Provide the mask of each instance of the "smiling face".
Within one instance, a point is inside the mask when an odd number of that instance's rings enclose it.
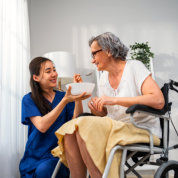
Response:
[[[56,87],[57,82],[57,78],[58,74],[57,75],[56,69],[52,61],[46,61],[41,64],[40,73],[37,77],[37,75],[33,75],[33,79],[38,82],[39,82],[41,88],[44,89],[48,89]]]
[[[92,63],[96,65],[99,72],[100,71],[106,70],[109,63],[109,55],[107,54],[110,54],[106,51],[102,50],[102,49],[97,42],[98,41],[93,41],[93,43],[91,45],[91,52],[93,59],[92,58]]]

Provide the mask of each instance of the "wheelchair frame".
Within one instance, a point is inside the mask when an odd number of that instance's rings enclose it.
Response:
[[[165,83],[161,90],[162,90],[165,100],[165,105],[163,109],[161,110],[157,110],[147,106],[137,104],[132,106],[127,109],[126,113],[130,114],[130,120],[133,125],[138,128],[144,129],[148,131],[150,135],[150,142],[148,145],[138,144],[133,144],[125,146],[115,145],[117,146],[113,147],[110,153],[104,172],[102,178],[107,178],[109,173],[110,168],[114,155],[117,150],[122,150],[122,156],[120,166],[120,178],[125,178],[128,173],[130,172],[134,173],[137,177],[138,178],[142,178],[142,177],[135,169],[137,166],[142,165],[148,164],[153,165],[160,166],[155,174],[154,178],[168,178],[167,172],[166,172],[164,176],[161,175],[166,171],[168,171],[172,169],[176,170],[176,175],[178,178],[178,161],[171,161],[173,160],[168,161],[168,156],[169,150],[178,148],[178,144],[171,147],[168,147],[169,141],[169,121],[170,123],[170,120],[173,125],[172,120],[170,114],[171,108],[171,104],[173,103],[169,103],[168,96],[169,89],[173,90],[177,92],[178,92],[178,90],[173,86],[178,86],[178,82],[176,82],[172,80],[171,79],[169,83]],[[146,127],[142,126],[138,126],[134,121],[134,113],[136,112],[140,112],[148,114],[157,117],[159,117],[161,122],[163,122],[162,133],[162,141],[161,146],[154,146],[153,139],[153,135],[150,129]],[[141,158],[135,164],[131,166],[127,161],[128,160],[134,156],[134,155],[139,152],[143,152],[145,156],[140,156]],[[161,156],[160,158],[156,160],[156,162],[147,161],[150,157],[150,156],[156,154],[160,154]],[[59,170],[61,164],[60,159],[57,164],[53,173],[52,178],[55,178],[58,170]],[[125,170],[124,171],[125,168],[125,164],[128,168],[129,169]],[[128,154],[127,155],[127,151],[132,151]],[[177,131],[174,126],[174,128],[177,134],[178,135]]]
[[[173,149],[178,148],[178,144],[172,147],[168,147],[169,133],[169,123],[171,120],[170,112],[172,103],[169,103],[168,98],[168,93],[169,89],[174,90],[178,93],[178,90],[173,87],[173,85],[178,86],[178,83],[172,80],[169,81],[171,82],[164,84],[162,90],[165,100],[165,107],[161,110],[157,110],[147,106],[141,105],[134,105],[128,108],[126,112],[130,114],[130,120],[131,122],[135,127],[147,130],[150,134],[150,142],[148,146],[146,146],[142,144],[135,144],[124,146],[117,145],[113,147],[110,153],[102,178],[107,178],[109,171],[114,155],[117,150],[122,150],[122,157],[120,165],[120,178],[124,178],[130,172],[134,173],[138,178],[142,178],[142,177],[135,169],[137,166],[147,164],[155,165],[160,167],[156,173],[154,178],[160,178],[161,174],[168,168],[169,165],[171,171],[172,166],[176,172],[176,177],[178,174],[178,162],[174,161],[168,161],[168,153],[170,149]],[[142,126],[138,126],[134,121],[134,114],[135,112],[139,112],[146,113],[153,116],[158,117],[163,120],[163,124],[162,133],[163,131],[162,140],[162,147],[154,146],[153,141],[153,135],[150,129]],[[134,165],[130,166],[127,161],[127,160],[131,158],[138,152],[144,152],[145,154],[144,156],[140,156],[141,158]],[[156,162],[145,162],[145,160],[149,159],[150,156],[156,154],[160,154],[161,158],[156,160]],[[163,177],[165,178],[168,176],[167,171]],[[129,168],[125,170],[124,171],[125,165]],[[131,153],[127,155],[127,151],[131,151]],[[168,113],[168,115],[164,114]]]

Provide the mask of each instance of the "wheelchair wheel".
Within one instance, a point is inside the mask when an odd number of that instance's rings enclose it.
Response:
[[[158,169],[155,174],[154,177],[155,178],[167,178],[172,177],[173,174],[173,178],[178,178],[178,163],[177,161],[173,161],[171,160],[167,162],[162,164]]]

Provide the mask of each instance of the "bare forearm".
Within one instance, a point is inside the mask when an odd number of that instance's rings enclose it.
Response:
[[[156,109],[162,109],[164,105],[164,100],[161,98],[151,94],[147,94],[147,95],[138,96],[134,97],[114,97],[112,98],[113,104],[110,105],[119,105],[123,106],[128,107],[135,104],[141,104],[146,105],[152,107]]]
[[[83,113],[82,103],[80,103],[81,100],[86,99],[91,96],[84,93],[77,95],[71,95],[71,86],[68,88],[65,95],[58,105],[51,111],[47,114],[42,117],[38,116],[32,117],[30,118],[32,122],[38,130],[42,132],[46,132],[50,127],[56,120],[61,113],[64,108],[66,105],[66,104],[74,101],[78,102],[76,106],[76,107],[75,111],[76,115],[81,113],[82,111]]]
[[[76,101],[75,104],[75,106],[73,118],[76,118],[79,114],[83,113],[83,108],[82,101]]]
[[[31,120],[38,130],[42,132],[43,133],[45,133],[51,126],[56,120],[61,113],[65,106],[66,106],[67,102],[64,98],[63,98],[59,104],[51,111],[47,114],[41,117],[39,116],[35,117],[31,117]]]

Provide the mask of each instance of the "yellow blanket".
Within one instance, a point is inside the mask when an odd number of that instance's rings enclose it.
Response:
[[[72,120],[66,123],[55,132],[58,139],[58,144],[59,146],[52,150],[52,154],[56,157],[60,157],[61,161],[67,166],[67,162],[64,153],[63,138],[65,134],[72,134],[77,128],[81,138],[86,142],[86,147],[93,161],[102,174],[103,173],[111,150],[116,144],[122,145],[126,145],[136,143],[149,143],[149,133],[146,131],[135,127],[130,123],[126,123],[118,121],[113,120],[108,117],[87,116],[83,116]],[[109,178],[119,178],[119,168],[121,155],[121,151],[117,151],[112,162],[109,174]],[[154,135],[154,144],[159,146],[160,140]]]

